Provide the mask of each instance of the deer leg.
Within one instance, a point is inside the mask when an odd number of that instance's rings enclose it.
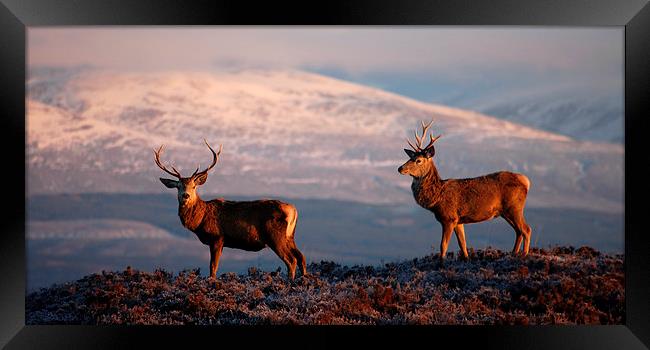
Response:
[[[519,233],[517,233],[514,245],[512,252],[512,255],[518,255],[519,253],[522,241],[523,235]]]
[[[278,247],[272,247],[272,249],[280,258],[285,264],[287,268],[288,272],[288,276],[291,281],[295,278],[295,271],[297,263],[297,259],[293,255],[290,248],[283,245],[284,246]]]
[[[440,257],[442,263],[446,257],[447,250],[450,238],[453,230],[456,225],[454,224],[456,223],[443,223],[442,226],[443,226],[441,244],[440,248],[441,250]]]
[[[526,257],[529,251],[530,242],[532,231],[531,227],[527,224],[524,218],[522,213],[519,220],[517,221],[521,231],[523,232],[524,242],[523,252],[522,256]]]
[[[210,264],[210,278],[216,278],[216,272],[218,268],[219,262],[223,247],[223,240],[219,240],[214,242],[210,245],[210,253],[211,257]]]
[[[462,256],[463,260],[468,260],[469,256],[466,247],[466,242],[463,224],[459,224],[455,227],[455,231],[459,246],[461,248]]]
[[[522,241],[523,235],[514,222],[510,214],[503,213],[502,216],[515,231],[516,235],[514,246],[512,251],[512,255],[514,256],[518,255]]]
[[[522,241],[523,239],[523,251],[521,255],[523,258],[528,254],[529,250],[531,232],[531,228],[526,222],[523,215],[523,209],[520,209],[503,216],[506,221],[512,226],[516,233],[516,238],[512,253],[515,255],[519,255],[519,253]]]
[[[292,248],[291,250],[293,255],[296,259],[297,261],[297,265],[300,267],[302,275],[305,276],[307,275],[306,266],[306,261],[304,255],[300,252],[296,246],[295,242],[292,242]]]
[[[283,259],[287,267],[288,272],[288,276],[290,280],[294,280],[295,276],[295,272],[297,263],[297,259],[291,253],[287,253]]]

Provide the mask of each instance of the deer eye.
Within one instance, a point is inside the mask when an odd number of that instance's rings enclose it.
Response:
[[[421,164],[422,162],[421,158],[420,160],[419,158],[416,162],[416,164]]]

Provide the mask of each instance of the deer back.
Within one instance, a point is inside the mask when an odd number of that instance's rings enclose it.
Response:
[[[292,205],[276,200],[232,201],[221,199],[216,199],[208,202],[209,208],[204,220],[205,230],[224,238],[228,246],[243,247],[247,248],[260,246],[289,235],[289,225],[295,222],[296,210]]]
[[[526,198],[530,182],[524,175],[503,171],[473,178],[443,180],[437,188],[433,186],[427,187],[425,182],[418,190],[420,194],[418,203],[424,202],[424,207],[443,217],[450,216],[458,217],[460,221],[467,223],[484,221],[497,216],[505,209],[522,205]]]

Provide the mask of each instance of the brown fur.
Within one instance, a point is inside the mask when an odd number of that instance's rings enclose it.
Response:
[[[419,205],[433,213],[442,226],[441,259],[445,258],[451,233],[455,231],[464,259],[468,258],[463,224],[475,223],[501,216],[512,226],[516,234],[515,244],[512,253],[518,255],[523,238],[524,243],[523,256],[528,255],[531,233],[531,228],[526,222],[523,213],[527,194],[530,187],[530,181],[525,175],[504,171],[473,178],[461,179],[441,179],[433,161],[434,149],[431,144],[427,149],[416,151],[405,150],[411,159],[398,169],[401,174],[410,175],[414,178],[411,187],[415,200]]]
[[[156,153],[156,161],[159,167],[172,175],[177,176],[178,180],[160,178],[161,182],[169,188],[177,188],[179,205],[178,214],[183,226],[195,233],[199,240],[210,248],[211,259],[210,264],[210,277],[215,277],[223,247],[235,248],[250,251],[259,251],[268,246],[285,262],[291,280],[295,277],[296,265],[300,266],[303,275],[307,275],[305,257],[298,249],[294,241],[295,229],[298,215],[295,206],[276,200],[232,201],[221,199],[214,199],[206,202],[201,199],[196,191],[197,187],[205,183],[207,179],[207,170],[199,173],[198,169],[192,176],[185,178],[176,172],[168,171],[160,162],[159,157],[162,146]],[[218,155],[213,150],[215,165]]]
[[[197,200],[193,203],[186,205],[179,205],[178,213],[182,223],[185,227],[194,232],[202,243],[211,247],[211,277],[215,277],[221,251],[225,247],[253,251],[259,251],[268,246],[284,261],[287,266],[289,277],[294,279],[296,266],[299,265],[302,273],[306,275],[306,261],[301,252],[297,249],[294,239],[295,225],[291,237],[286,236],[288,221],[297,219],[297,211],[294,206],[277,200],[231,201],[220,199],[216,199],[206,202],[197,196]],[[293,217],[288,217],[287,210],[293,211]]]

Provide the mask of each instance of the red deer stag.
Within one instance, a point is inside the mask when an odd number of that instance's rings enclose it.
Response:
[[[400,174],[413,176],[411,187],[415,200],[419,205],[433,213],[442,226],[441,252],[440,259],[444,262],[451,234],[455,232],[464,259],[468,259],[463,224],[475,223],[490,220],[500,215],[515,229],[516,238],[512,254],[518,256],[522,240],[524,239],[523,256],[528,255],[531,233],[531,229],[524,217],[525,202],[530,185],[530,181],[525,175],[504,171],[473,178],[461,179],[441,179],[433,160],[435,153],[434,143],[441,135],[434,138],[431,134],[427,147],[422,147],[427,132],[433,121],[426,125],[421,121],[422,136],[415,135],[416,146],[407,141],[414,150],[404,149],[410,159],[398,169]]]
[[[163,146],[154,151],[155,163],[163,170],[178,180],[159,178],[166,187],[178,189],[178,214],[184,227],[194,232],[202,243],[210,247],[210,278],[215,278],[223,247],[235,248],[250,251],[259,251],[268,246],[278,255],[287,266],[289,279],[294,279],[296,266],[300,266],[303,276],[307,275],[305,258],[295,245],[294,237],[298,214],[295,206],[276,200],[230,201],[219,198],[204,202],[196,192],[198,186],[203,185],[206,181],[208,171],[216,165],[222,149],[221,146],[217,154],[204,139],[213,156],[212,164],[202,171],[198,169],[189,177],[184,177],[171,165],[171,172],[161,163],[160,158]]]

